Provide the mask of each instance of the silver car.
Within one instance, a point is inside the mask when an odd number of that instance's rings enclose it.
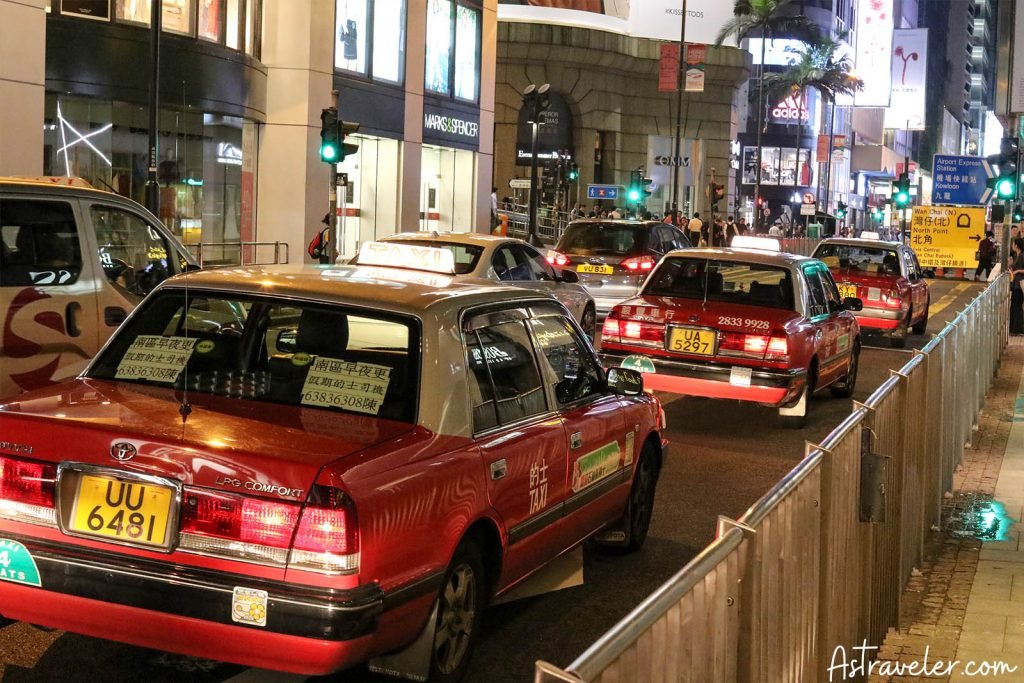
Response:
[[[573,315],[592,341],[596,336],[596,304],[585,287],[579,284],[579,279],[574,269],[553,267],[536,248],[521,240],[477,233],[431,232],[400,233],[382,238],[378,241],[444,248],[452,252],[455,262],[456,280],[488,280],[549,293],[561,302]]]
[[[614,306],[622,301],[636,296],[647,277],[664,254],[672,250],[692,246],[682,231],[670,224],[654,221],[604,220],[575,220],[568,225],[554,249],[547,254],[547,261],[557,268],[564,267],[573,269],[594,300],[598,315],[604,317]]]

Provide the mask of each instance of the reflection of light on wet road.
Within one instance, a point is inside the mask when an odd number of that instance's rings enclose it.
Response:
[[[943,528],[950,536],[958,538],[973,538],[983,541],[1003,541],[1008,539],[1009,530],[1014,520],[1006,514],[1005,505],[992,499],[988,494],[979,494],[968,492],[957,495],[943,522]]]

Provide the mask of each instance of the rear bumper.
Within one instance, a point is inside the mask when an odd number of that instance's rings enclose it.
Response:
[[[329,673],[364,658],[383,606],[383,593],[375,584],[346,591],[288,585],[244,576],[132,558],[4,534],[26,546],[39,571],[41,588],[0,581],[0,612],[5,617],[104,638],[218,660],[309,674]],[[232,597],[235,586],[263,590],[268,594],[265,627],[232,622]]]
[[[655,366],[655,373],[644,373],[644,388],[680,394],[712,398],[731,399],[775,405],[785,405],[797,399],[802,391],[806,382],[806,370],[752,370],[750,386],[732,384],[730,377],[733,366],[714,363],[703,363],[672,361],[646,356]],[[625,357],[632,354],[605,351],[599,356],[606,367],[618,367]]]
[[[603,318],[617,305],[636,296],[641,286],[632,284],[609,284],[597,286],[582,282],[588,293],[593,298],[598,316]]]
[[[898,328],[906,316],[906,309],[893,309],[869,308],[865,307],[862,311],[856,312],[855,316],[860,326],[871,330],[893,331]]]

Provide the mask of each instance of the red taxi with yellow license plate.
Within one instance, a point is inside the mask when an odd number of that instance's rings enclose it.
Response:
[[[887,335],[893,347],[904,348],[909,333],[923,334],[927,328],[930,300],[930,292],[913,249],[896,242],[890,242],[873,239],[831,238],[822,240],[812,255],[826,264],[830,269],[842,296],[858,298],[863,301],[863,309],[855,314],[863,331]]]
[[[777,407],[785,422],[797,427],[803,424],[811,394],[828,386],[836,396],[851,396],[855,384],[860,345],[858,324],[848,309],[855,309],[860,302],[841,299],[827,268],[818,260],[766,250],[734,249],[684,249],[671,252],[658,264],[638,296],[615,307],[603,324],[601,344],[602,360],[610,367],[626,367],[644,371],[645,387],[681,394],[748,401]]]
[[[164,650],[305,674],[328,673],[370,658],[371,668],[423,679],[458,680],[464,674],[485,604],[587,538],[629,550],[639,549],[647,534],[663,449],[663,412],[636,372],[602,369],[590,343],[565,307],[552,298],[509,287],[462,285],[428,269],[452,255],[444,250],[368,243],[360,266],[219,270],[172,278],[149,296],[79,378],[0,405],[0,613],[3,617]]]

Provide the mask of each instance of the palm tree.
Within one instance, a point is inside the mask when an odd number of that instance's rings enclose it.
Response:
[[[786,49],[796,55],[796,61],[784,71],[770,73],[764,76],[760,84],[761,96],[770,102],[779,101],[792,94],[799,93],[800,101],[804,100],[808,89],[816,89],[824,101],[832,102],[833,120],[830,129],[830,139],[834,125],[834,112],[836,96],[840,94],[850,95],[863,88],[863,81],[852,75],[852,64],[847,56],[836,57],[846,34],[841,34],[837,38],[825,37],[811,43],[806,43],[801,47]],[[797,124],[797,174],[799,170],[801,124]],[[831,162],[830,157],[826,162],[830,169]],[[818,185],[819,192],[821,179],[819,174]],[[829,158],[832,151],[830,141]]]
[[[764,77],[764,65],[767,41],[785,37],[812,43],[820,41],[820,32],[816,24],[800,13],[793,0],[734,0],[734,15],[721,29],[716,39],[716,45],[720,45],[730,36],[735,38],[738,43],[749,37],[762,37],[761,57],[758,69],[758,83]],[[757,157],[755,199],[760,196],[762,169],[762,133],[765,104],[764,99],[764,88],[759,87],[759,100],[757,110]],[[759,224],[761,217],[759,213],[755,216],[755,226]]]

